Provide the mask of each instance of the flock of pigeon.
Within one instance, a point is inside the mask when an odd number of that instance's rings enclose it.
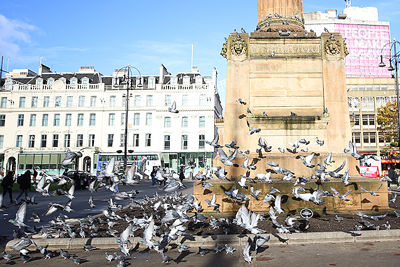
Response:
[[[278,233],[304,232],[308,229],[310,223],[299,223],[299,217],[287,215],[282,221],[285,211],[281,208],[282,195],[278,189],[272,187],[265,196],[260,196],[261,192],[252,186],[255,181],[272,184],[271,172],[258,174],[252,178],[244,174],[231,189],[225,191],[225,196],[242,205],[234,218],[207,218],[201,214],[203,208],[200,201],[193,195],[184,195],[176,191],[184,186],[175,176],[166,173],[167,183],[163,190],[171,194],[164,196],[157,195],[136,201],[137,191],[119,192],[117,186],[123,184],[133,185],[139,181],[135,178],[140,174],[133,165],[124,178],[115,173],[115,159],[111,159],[104,171],[102,177],[112,177],[114,185],[105,185],[101,179],[92,181],[89,186],[90,196],[87,204],[94,209],[93,196],[100,187],[114,192],[114,199],[110,199],[108,206],[101,216],[81,218],[78,224],[69,223],[67,214],[72,212],[71,205],[74,198],[75,187],[72,180],[65,177],[56,178],[46,175],[40,177],[35,187],[36,191],[46,197],[50,197],[49,186],[53,182],[59,185],[72,184],[68,191],[58,189],[57,193],[65,195],[68,204],[50,203],[48,210],[41,216],[49,216],[58,211],[62,211],[59,215],[51,220],[49,225],[30,228],[25,223],[26,211],[28,207],[35,205],[34,197],[21,204],[14,219],[8,221],[16,226],[15,238],[21,239],[11,248],[18,253],[24,263],[30,260],[31,247],[36,245],[32,236],[39,235],[43,238],[94,238],[105,232],[107,236],[116,238],[121,253],[105,253],[105,260],[117,262],[117,266],[128,266],[131,254],[137,244],[132,243],[133,237],[140,237],[142,245],[159,253],[164,264],[173,260],[166,254],[174,245],[179,252],[185,254],[190,248],[184,241],[203,237],[194,235],[193,230],[196,226],[209,227],[223,230],[225,234],[238,234],[232,231],[233,226],[241,228],[244,232],[254,234],[254,239],[249,238],[242,252],[245,261],[251,263],[253,258],[252,252],[256,253],[270,238],[258,225],[259,221],[269,219]],[[314,152],[306,156],[300,155],[296,158],[307,167],[316,171],[312,177],[296,177],[295,173],[272,162],[267,163],[275,173],[281,174],[284,181],[294,181],[292,196],[297,199],[322,205],[326,197],[337,197],[344,201],[350,201],[346,198],[352,191],[341,194],[334,187],[329,191],[324,191],[317,188],[310,193],[303,187],[311,180],[329,181],[328,177],[334,179],[340,179],[347,187],[350,183],[349,169],[342,174],[346,161],[334,170],[327,170],[334,162],[331,152],[325,159],[323,163],[313,164]],[[217,132],[213,141],[207,143],[215,148],[223,165],[241,168],[246,172],[258,169],[255,162],[250,163],[249,155],[251,151],[241,151],[235,140],[223,147],[217,143],[219,138]],[[212,179],[229,180],[224,167],[219,166],[195,177],[205,190],[215,185],[206,181]],[[38,251],[46,258],[61,257],[72,261],[80,265],[84,260],[64,250],[52,251],[44,247],[36,246]],[[282,153],[308,153],[307,147],[311,142],[302,138],[285,148],[277,148]],[[272,204],[264,217],[246,208],[246,204],[251,198]],[[366,219],[381,220],[387,215],[373,216],[358,212],[362,225],[356,225],[355,230],[378,228]],[[218,253],[224,251],[228,254],[234,253],[236,249],[228,244],[215,244],[215,249],[198,248],[198,254],[203,255],[213,252]],[[116,204],[115,200],[131,199],[132,203],[129,209],[141,209],[141,216],[129,217],[121,205]],[[261,155],[272,151],[266,140],[259,138],[257,153]],[[349,148],[344,151],[359,160],[365,157],[357,152],[356,146],[350,142]],[[220,204],[217,203],[215,193],[211,198],[206,200],[206,204],[218,212]],[[66,165],[71,163],[80,155],[69,151],[65,160]],[[241,167],[233,162],[241,154],[245,159]],[[364,191],[377,197],[381,186],[372,192],[360,187]],[[40,215],[33,213],[31,220],[36,223],[40,222]],[[120,224],[129,225],[121,232],[113,229]],[[249,126],[249,135],[256,134],[261,130]],[[249,195],[240,192],[236,186],[251,190]],[[82,249],[89,251],[97,249],[88,243]],[[3,257],[7,262],[14,257],[4,252]],[[177,113],[175,102],[170,108],[170,112]],[[325,142],[316,138],[316,143],[322,147]],[[228,156],[223,148],[233,149]],[[245,101],[238,99],[239,104],[246,105]],[[344,219],[336,215],[336,220],[340,222]],[[390,229],[390,223],[385,223],[386,229]],[[397,193],[391,201],[396,201]],[[387,181],[386,176],[382,181]],[[398,212],[395,216],[400,217]]]

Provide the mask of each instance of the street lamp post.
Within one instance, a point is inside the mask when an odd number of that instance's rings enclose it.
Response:
[[[393,39],[393,41],[387,44],[382,48],[381,55],[381,61],[379,65],[379,67],[386,67],[386,65],[383,60],[384,58],[389,59],[390,65],[387,69],[392,72],[395,71],[395,82],[397,99],[398,119],[398,145],[400,148],[400,102],[399,91],[398,70],[398,66],[400,57],[400,53],[398,52],[397,51],[397,45],[400,45],[400,42],[395,39]],[[383,55],[382,53],[383,49],[388,45],[390,45],[390,55]],[[394,62],[394,66],[393,68],[393,64]]]
[[[130,65],[121,68],[117,71],[115,79],[117,80],[116,85],[120,81],[123,83],[126,83],[126,88],[125,109],[125,119],[124,140],[124,172],[126,171],[127,165],[127,155],[128,151],[127,147],[128,147],[127,143],[128,129],[128,123],[129,101],[129,90],[132,89],[132,81],[134,77],[132,77],[131,72],[132,69],[136,70],[139,74],[139,82],[136,87],[141,87],[141,83],[142,77],[140,72],[137,68]],[[121,80],[120,79],[120,77],[118,77],[118,73],[123,70],[124,74]]]

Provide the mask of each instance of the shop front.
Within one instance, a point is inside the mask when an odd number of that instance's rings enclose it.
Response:
[[[74,166],[67,166],[65,167],[61,164],[65,157],[65,152],[56,153],[58,152],[53,152],[51,153],[20,153],[18,156],[18,164],[17,173],[20,174],[24,173],[27,170],[32,170],[34,169],[44,171],[51,175],[59,175],[63,173],[66,167],[70,169],[74,169]]]
[[[212,152],[186,152],[184,153],[163,153],[161,157],[162,159],[162,168],[168,168],[175,171],[175,172],[179,172],[180,167],[188,165],[190,159],[193,159],[196,167],[192,170],[187,171],[193,171],[194,175],[202,169],[212,168]]]

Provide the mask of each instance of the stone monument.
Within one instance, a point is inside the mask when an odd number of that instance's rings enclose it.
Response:
[[[288,153],[282,154],[277,150],[278,147],[285,148],[291,143],[304,138],[310,141],[309,151],[318,153],[322,159],[331,151],[334,155],[338,166],[345,160],[352,174],[356,175],[356,161],[344,153],[344,148],[348,147],[351,135],[344,67],[344,59],[347,54],[346,45],[340,34],[327,32],[318,37],[312,32],[305,32],[302,16],[302,0],[259,0],[258,11],[258,25],[256,31],[249,34],[243,31],[230,34],[221,53],[227,60],[227,77],[225,114],[222,140],[225,144],[235,140],[242,150],[256,151],[258,137],[264,138],[275,149],[267,156],[300,175],[310,175],[311,171],[298,160],[293,160],[297,155]],[[248,125],[261,129],[260,134],[248,135]],[[243,174],[240,169],[232,168],[228,171],[233,178]],[[239,105],[237,101],[239,97],[248,105]],[[316,144],[317,139],[325,141],[323,146]],[[266,167],[260,162],[260,169]],[[247,106],[252,114],[246,112]],[[251,157],[258,157],[256,153]]]
[[[321,163],[330,152],[336,162],[327,167],[329,172],[345,162],[346,165],[342,173],[348,169],[355,183],[350,187],[346,187],[337,179],[331,183],[323,184],[321,188],[329,191],[332,184],[343,194],[352,188],[351,201],[346,203],[337,198],[328,200],[323,207],[329,210],[338,209],[368,209],[372,207],[383,209],[388,209],[387,183],[361,178],[357,170],[357,161],[343,150],[349,147],[351,133],[345,77],[344,60],[348,53],[345,42],[339,33],[326,32],[319,36],[305,30],[303,20],[302,0],[258,0],[258,24],[256,30],[249,34],[243,29],[230,34],[223,46],[221,55],[227,59],[227,75],[225,117],[223,123],[219,122],[220,145],[228,144],[235,140],[242,151],[249,150],[250,154],[244,156],[240,155],[234,162],[237,166],[229,167],[222,164],[217,156],[214,161],[214,166],[223,166],[227,172],[227,176],[234,180],[245,174],[252,179],[258,174],[265,173],[271,168],[267,163],[272,161],[291,171],[298,177],[303,176],[310,177],[315,174],[314,168],[307,168],[298,157],[316,153],[313,164]],[[221,206],[221,212],[236,211],[240,206],[226,199],[225,190],[229,190],[235,182],[212,181],[215,185],[206,191],[199,185],[194,185],[194,193],[201,201],[206,211],[212,211],[203,200],[211,199],[210,194],[216,194],[217,201]],[[274,187],[280,189],[283,194],[291,195],[294,183],[284,182],[281,174],[273,174],[275,181]],[[301,151],[305,146],[299,147],[295,153],[288,152],[287,148],[292,149],[291,144],[301,139],[309,140],[308,151]],[[273,148],[269,153],[256,153],[260,136]],[[360,184],[373,191],[383,183],[379,197],[372,197],[359,189]],[[268,205],[250,197],[250,209],[263,211]],[[246,157],[255,162],[256,170],[249,170],[239,167]],[[297,207],[316,206],[308,203],[293,202],[290,197],[285,207],[293,209]],[[264,183],[250,184],[256,189],[261,190],[261,200],[271,185]],[[249,126],[260,129],[259,133],[249,134]],[[250,195],[249,190],[236,185],[245,195]],[[317,188],[319,184],[309,183],[306,188]],[[237,103],[240,97],[246,105]],[[286,149],[286,153],[281,153],[278,148]]]

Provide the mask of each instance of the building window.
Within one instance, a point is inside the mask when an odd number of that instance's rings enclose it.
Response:
[[[32,127],[36,126],[36,114],[31,114],[30,117],[30,126],[32,126]]]
[[[139,134],[134,134],[133,137],[133,147],[139,147]]]
[[[361,134],[359,133],[353,133],[352,135],[353,143],[358,144],[362,143],[361,142]]]
[[[97,97],[95,96],[91,96],[90,103],[90,107],[95,107],[96,105],[96,101]]]
[[[95,134],[89,134],[88,146],[90,147],[94,147],[95,143]]]
[[[48,96],[44,96],[43,103],[43,107],[49,107],[49,103],[50,97]]]
[[[43,114],[42,117],[42,126],[48,126],[48,114]]]
[[[199,135],[199,149],[204,149],[205,147],[205,135]]]
[[[171,118],[169,117],[165,117],[164,120],[164,128],[170,128],[171,126]]]
[[[108,136],[107,143],[108,147],[112,147],[113,146],[114,134],[108,134]]]
[[[66,114],[65,126],[71,126],[72,116],[72,114]]]
[[[3,148],[4,144],[4,135],[0,135],[0,148]]]
[[[36,108],[38,104],[38,97],[32,97],[31,103],[31,107],[32,107]]]
[[[206,95],[202,94],[201,93],[199,100],[199,104],[200,106],[204,106],[206,103]]]
[[[125,113],[121,113],[121,126],[124,126],[125,124]]]
[[[355,115],[355,126],[359,126],[360,124],[360,115]]]
[[[362,116],[363,120],[363,126],[374,126],[375,124],[375,115],[364,115]]]
[[[146,106],[149,107],[153,106],[153,96],[151,95],[147,95],[146,100]]]
[[[18,117],[17,126],[23,126],[24,122],[24,114],[19,114]]]
[[[53,142],[52,146],[54,147],[58,147],[59,141],[59,135],[57,134],[53,134]]]
[[[81,84],[87,85],[88,83],[89,85],[89,78],[85,77],[83,79],[82,77]]]
[[[120,147],[124,147],[125,141],[125,134],[122,133],[120,136]]]
[[[5,125],[5,121],[6,115],[2,114],[0,114],[0,127],[4,127]]]
[[[115,107],[116,103],[116,96],[110,96],[110,107]]]
[[[374,132],[364,132],[363,134],[363,138],[364,144],[372,144],[372,145],[376,144],[376,133]]]
[[[53,126],[60,126],[60,114],[54,114],[54,121]]]
[[[165,106],[171,106],[171,95],[165,95]]]
[[[188,117],[182,117],[182,128],[187,128],[188,126]]]
[[[68,148],[69,146],[70,148],[71,140],[71,135],[69,134],[65,134],[64,139],[64,147]]]
[[[42,147],[42,148],[47,146],[47,135],[41,135],[41,142],[40,147]]]
[[[25,108],[25,106],[26,98],[24,97],[20,97],[19,100],[19,108]]]
[[[70,79],[70,84],[72,85],[76,85],[78,83],[78,79],[75,77],[74,77]]]
[[[139,126],[140,122],[140,113],[134,113],[134,120],[133,124],[136,126]]]
[[[108,119],[108,125],[110,126],[114,126],[115,124],[115,113],[110,113]]]
[[[83,134],[77,134],[77,141],[76,146],[78,147],[82,147],[83,145]]]
[[[95,113],[91,113],[90,116],[90,120],[89,125],[91,126],[95,126],[96,124],[96,114]]]
[[[55,80],[53,79],[55,78],[50,78],[47,80],[47,84],[49,85],[53,85]]]
[[[23,136],[21,135],[17,135],[16,140],[16,147],[17,147],[21,148],[22,146],[22,140]]]
[[[73,96],[67,96],[67,107],[72,107],[73,101]]]
[[[152,113],[146,113],[146,124],[147,126],[151,126],[152,124]]]
[[[188,135],[182,135],[181,138],[181,149],[183,150],[187,150],[188,146]]]
[[[29,135],[28,147],[31,148],[33,148],[35,145],[35,135]]]
[[[182,106],[187,106],[189,101],[188,96],[189,95],[182,95]]]
[[[165,135],[164,138],[164,150],[170,150],[170,135]]]
[[[80,113],[78,115],[77,126],[83,126],[84,118],[84,114]]]
[[[38,78],[37,80],[36,78],[36,85],[43,85],[43,79],[42,78]]]
[[[55,107],[61,107],[62,97],[60,96],[56,96],[55,101]]]
[[[134,100],[134,104],[137,108],[138,107],[141,105],[141,96],[139,95],[135,95]]]
[[[151,145],[151,134],[146,134],[145,143],[146,147],[150,147]]]
[[[205,116],[200,116],[199,119],[199,128],[204,128],[205,126]]]
[[[2,97],[1,100],[0,108],[6,108],[7,104],[7,97]]]
[[[80,107],[84,107],[85,105],[85,96],[79,96],[79,100],[78,105]]]

